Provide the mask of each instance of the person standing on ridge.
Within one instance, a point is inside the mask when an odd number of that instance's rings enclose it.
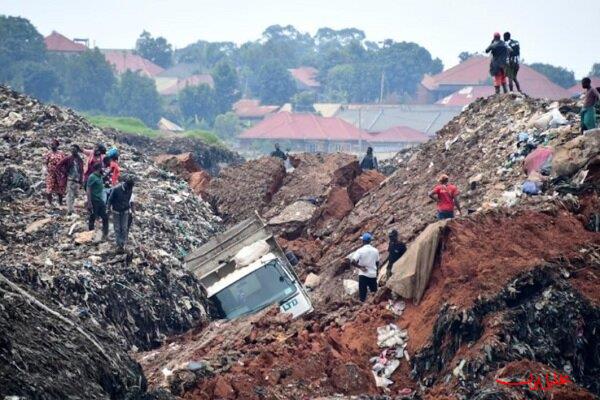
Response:
[[[520,58],[520,45],[518,41],[511,38],[510,32],[506,32],[503,34],[503,38],[508,48],[509,52],[506,70],[506,73],[508,80],[509,89],[512,93],[513,89],[513,80],[518,92],[522,93],[519,83],[517,79],[517,75],[519,70]]]
[[[276,157],[281,159],[285,161],[287,159],[287,155],[281,150],[279,144],[277,143],[275,143],[275,150],[269,155],[272,157]]]
[[[361,169],[366,170],[378,170],[378,162],[376,157],[374,157],[373,153],[373,149],[372,147],[368,147],[365,155],[360,162],[360,165]]]
[[[460,192],[456,186],[452,184],[448,184],[449,178],[447,175],[443,174],[439,177],[438,183],[429,194],[430,198],[437,202],[437,218],[440,220],[445,219],[454,218],[454,209],[456,208],[459,215],[461,211],[459,200],[459,196]]]
[[[500,86],[502,86],[503,92],[507,94],[506,77],[506,66],[509,54],[509,50],[505,42],[501,39],[500,34],[495,32],[491,43],[485,51],[487,53],[492,53],[492,59],[490,65],[490,73],[494,79],[494,85],[496,94],[500,94]]]
[[[102,240],[105,241],[108,235],[109,224],[103,190],[104,190],[104,186],[101,173],[102,169],[101,163],[95,163],[90,168],[91,172],[86,185],[87,201],[87,207],[90,213],[88,221],[88,230],[92,231],[95,227],[95,220],[100,217],[102,221]]]
[[[69,215],[73,213],[74,209],[74,203],[78,193],[79,188],[83,186],[83,160],[80,155],[82,149],[76,144],[71,145],[71,154],[63,159],[58,166],[62,182],[62,185],[66,186],[66,192],[67,214]]]
[[[56,194],[58,198],[58,204],[62,205],[66,187],[61,184],[60,170],[58,167],[60,163],[65,157],[65,155],[62,151],[58,150],[59,146],[59,141],[56,139],[52,139],[50,146],[50,151],[45,155],[44,162],[47,170],[46,183],[46,198],[49,205],[52,205],[53,194]]]
[[[134,178],[128,174],[125,178],[123,183],[113,188],[107,201],[109,209],[112,209],[113,215],[113,224],[118,252],[120,253],[124,252],[127,241],[129,230],[129,226],[130,213],[134,214],[133,193],[132,193],[135,182]]]
[[[584,99],[583,106],[580,113],[581,119],[581,132],[588,130],[593,129],[597,127],[595,108],[596,103],[600,100],[600,94],[597,88],[594,88],[591,84],[591,79],[588,77],[582,79],[581,83],[584,90],[586,90]]]
[[[367,232],[360,237],[364,245],[350,255],[350,261],[359,271],[359,299],[362,303],[366,300],[368,288],[374,294],[377,290],[377,275],[380,257],[378,250],[370,244],[373,237],[371,233]]]
[[[394,229],[389,232],[388,256],[382,263],[384,266],[387,262],[386,271],[386,277],[388,278],[391,276],[393,264],[402,257],[402,255],[406,252],[407,248],[404,242],[400,241],[398,235],[398,231]]]

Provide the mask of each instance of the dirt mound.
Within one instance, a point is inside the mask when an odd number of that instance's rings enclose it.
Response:
[[[168,154],[162,154],[154,158],[154,160],[160,168],[170,171],[178,177],[187,181],[194,193],[200,195],[205,194],[207,188],[211,179],[211,177],[209,173],[203,170],[197,162],[193,153],[183,153],[178,155]]]
[[[224,147],[220,146],[209,145],[200,139],[184,137],[175,135],[168,135],[152,138],[145,136],[125,133],[109,129],[105,131],[114,136],[117,141],[127,144],[136,148],[146,155],[153,156],[158,156],[162,154],[172,154],[177,155],[191,152],[195,159],[202,169],[210,173],[211,176],[216,176],[225,166],[232,165],[238,165],[244,162],[243,157],[236,153],[231,151]]]

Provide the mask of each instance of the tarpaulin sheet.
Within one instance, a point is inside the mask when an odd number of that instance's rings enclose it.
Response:
[[[534,150],[527,156],[523,162],[523,167],[526,174],[530,174],[532,172],[539,172],[546,163],[550,160],[554,153],[553,147],[539,147]]]

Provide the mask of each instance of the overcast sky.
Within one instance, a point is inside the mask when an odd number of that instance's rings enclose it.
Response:
[[[510,30],[521,45],[521,52],[526,62],[544,62],[566,67],[575,71],[578,78],[586,74],[594,62],[600,62],[600,1],[595,0],[306,0],[46,0],[0,0],[0,14],[27,17],[44,36],[55,30],[69,37],[87,37],[100,48],[131,48],[142,30],[148,30],[155,36],[165,36],[177,49],[197,40],[244,42],[257,39],[266,27],[273,24],[291,24],[301,31],[315,33],[318,28],[326,26],[336,28],[354,27],[364,30],[370,40],[378,41],[389,38],[399,41],[413,41],[427,48],[434,56],[442,59],[446,68],[459,62],[457,56],[461,51],[482,51],[488,45],[494,31]]]

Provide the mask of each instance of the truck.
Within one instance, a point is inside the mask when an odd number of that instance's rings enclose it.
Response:
[[[313,308],[310,298],[285,254],[263,220],[257,215],[235,225],[222,234],[216,236],[185,257],[186,268],[198,278],[211,304],[211,314],[217,313],[217,319],[231,319],[255,313],[277,303],[281,312],[291,314],[293,318],[311,312]]]

